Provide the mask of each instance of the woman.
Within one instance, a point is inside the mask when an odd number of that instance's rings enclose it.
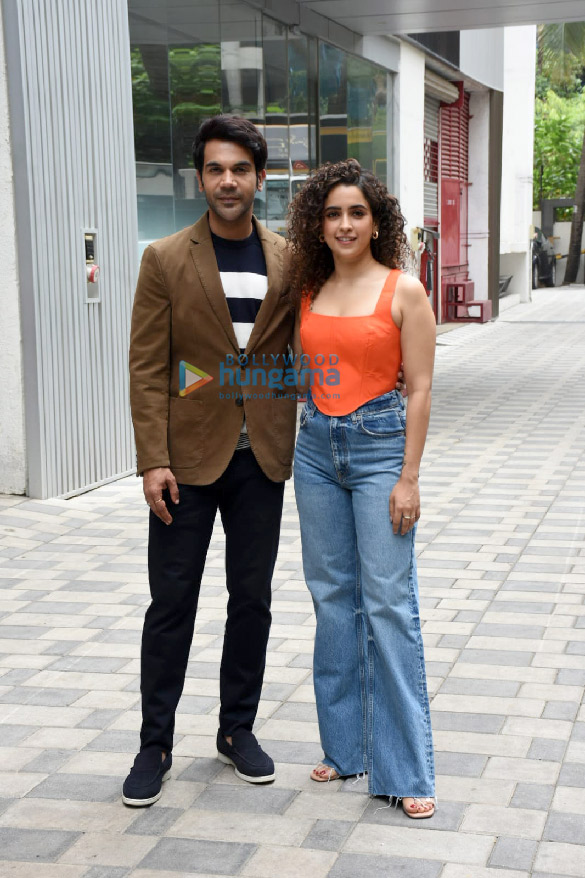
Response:
[[[317,625],[314,658],[314,683],[324,760],[310,774],[315,781],[326,781],[367,771],[370,794],[397,797],[409,818],[428,818],[434,813],[434,759],[418,602],[414,539],[420,512],[418,473],[428,425],[435,343],[435,321],[421,282],[401,272],[409,253],[398,203],[378,179],[352,159],[322,168],[310,177],[291,205],[289,231],[292,248],[291,291],[297,307],[296,352],[311,380],[295,452],[294,482],[301,527],[304,572],[315,606]],[[409,393],[407,418],[402,397],[395,389],[401,360]]]

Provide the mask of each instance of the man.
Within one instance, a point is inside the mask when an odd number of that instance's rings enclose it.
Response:
[[[277,553],[285,479],[290,478],[296,418],[295,388],[268,391],[256,370],[257,387],[237,388],[249,359],[266,374],[280,364],[292,339],[293,317],[286,297],[284,240],[258,224],[252,213],[255,194],[264,187],[267,147],[263,137],[249,120],[218,115],[202,125],[194,145],[194,161],[199,185],[210,210],[197,224],[149,246],[143,256],[133,309],[130,352],[130,394],[137,449],[137,468],[144,478],[144,494],[150,509],[148,563],[152,601],[145,616],[141,660],[142,723],[141,748],[123,788],[123,802],[140,807],[157,801],[171,766],[175,712],[183,688],[202,574],[215,516],[219,508],[226,537],[226,579],[229,596],[220,677],[220,709],[217,745],[219,759],[234,766],[239,777],[252,783],[274,780],[274,762],[258,745],[252,731],[261,691],[270,623],[271,580]]]

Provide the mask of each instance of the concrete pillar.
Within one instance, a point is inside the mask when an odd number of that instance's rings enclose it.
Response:
[[[24,494],[26,490],[26,452],[25,447],[22,343],[14,199],[12,157],[3,28],[0,16],[0,262],[2,277],[0,290],[0,493]]]

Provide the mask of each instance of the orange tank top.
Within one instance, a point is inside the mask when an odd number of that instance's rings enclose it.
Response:
[[[398,268],[390,271],[373,313],[361,316],[333,316],[314,313],[310,308],[309,296],[302,297],[300,330],[303,353],[302,368],[310,369],[311,393],[316,406],[323,413],[330,416],[341,416],[351,413],[367,402],[394,389],[402,359],[401,353],[400,332],[391,315],[391,305],[397,281],[402,272]]]

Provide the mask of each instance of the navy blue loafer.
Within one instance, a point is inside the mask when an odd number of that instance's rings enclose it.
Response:
[[[275,780],[274,762],[262,749],[254,736],[249,730],[239,729],[233,733],[231,746],[226,740],[220,730],[217,735],[217,747],[219,760],[224,763],[234,765],[236,774],[241,779],[251,783],[266,783]]]
[[[148,747],[138,753],[136,757],[132,768],[124,783],[122,799],[125,804],[136,807],[144,807],[152,804],[160,798],[162,791],[162,783],[170,777],[170,771],[172,763],[172,754],[168,753],[165,758],[161,760],[162,750],[158,747]]]

